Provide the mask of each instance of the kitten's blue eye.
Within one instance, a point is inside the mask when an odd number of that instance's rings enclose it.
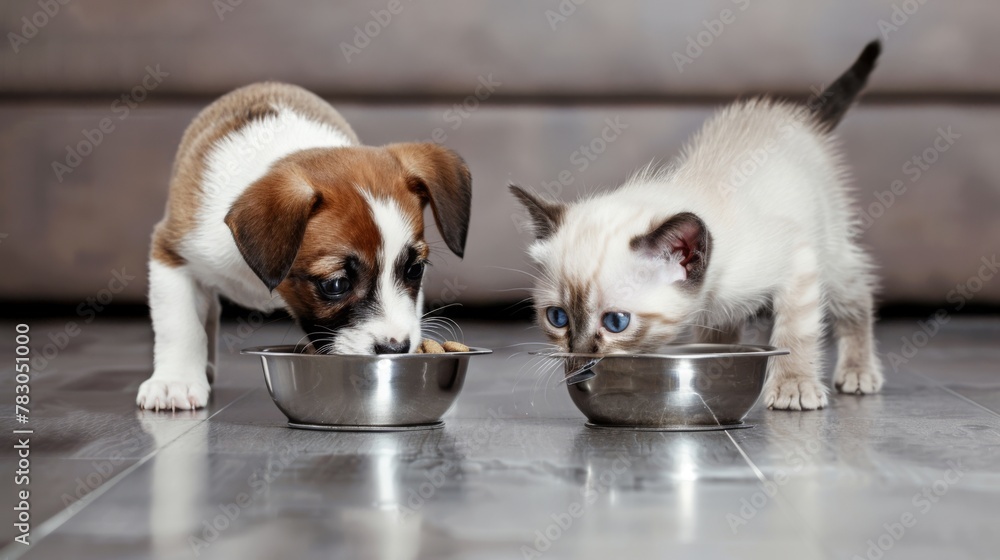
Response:
[[[551,325],[557,328],[564,328],[568,323],[568,316],[564,309],[559,307],[547,307],[546,314],[547,318]]]
[[[630,322],[630,314],[625,312],[609,312],[604,315],[602,319],[603,326],[609,331],[613,333],[619,333],[625,330],[628,326]]]

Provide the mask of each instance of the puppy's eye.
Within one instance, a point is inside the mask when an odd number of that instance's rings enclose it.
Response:
[[[412,264],[406,269],[405,274],[406,279],[411,280],[420,280],[424,272],[425,266],[423,262],[418,262]]]
[[[557,328],[564,328],[568,323],[568,316],[566,312],[563,308],[554,306],[546,308],[546,317],[551,325]]]
[[[603,315],[602,322],[604,328],[613,333],[619,333],[625,330],[628,326],[630,322],[630,314],[625,312],[610,312]]]
[[[350,290],[351,286],[349,279],[342,277],[337,277],[339,278],[328,279],[317,282],[318,289],[325,297],[333,299],[342,297]]]

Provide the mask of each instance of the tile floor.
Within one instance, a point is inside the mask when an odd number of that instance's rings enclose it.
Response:
[[[756,427],[726,432],[681,433],[609,432],[587,429],[563,387],[537,376],[520,343],[539,340],[539,332],[521,323],[464,323],[466,342],[497,349],[494,355],[473,362],[465,387],[443,430],[384,434],[290,431],[268,397],[257,361],[229,349],[298,339],[299,333],[282,321],[248,332],[237,323],[223,324],[221,375],[212,404],[203,412],[145,413],[134,408],[134,392],[150,371],[151,331],[142,320],[100,319],[87,326],[41,368],[37,364],[31,383],[31,548],[13,542],[0,552],[9,558],[322,558],[377,559],[664,558],[927,559],[1000,558],[1000,319],[953,319],[898,370],[888,366],[886,391],[877,397],[835,396],[829,409],[801,414],[753,409],[748,419]],[[9,443],[0,447],[0,465],[7,488],[0,524],[5,545],[14,538],[14,448],[13,365],[4,362],[0,390]],[[902,341],[920,329],[915,321],[893,321],[879,326],[882,351],[901,353]],[[66,321],[32,322],[36,342],[64,328]],[[0,339],[0,355],[13,356],[13,336]],[[15,332],[9,321],[0,332]]]

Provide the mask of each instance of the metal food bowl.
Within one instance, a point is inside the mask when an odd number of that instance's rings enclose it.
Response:
[[[589,420],[588,427],[665,431],[683,431],[725,429],[744,427],[743,419],[756,403],[763,389],[768,358],[789,354],[788,350],[759,345],[688,344],[667,346],[658,354],[594,354],[554,353],[550,357],[565,360],[566,381],[572,401]]]
[[[288,345],[245,349],[241,353],[260,356],[269,393],[277,407],[289,418],[289,427],[322,430],[361,431],[397,431],[440,428],[443,424],[441,418],[453,404],[463,386],[470,357],[492,353],[488,349],[473,348],[468,352],[436,354],[360,355],[317,354],[304,352],[302,347]]]

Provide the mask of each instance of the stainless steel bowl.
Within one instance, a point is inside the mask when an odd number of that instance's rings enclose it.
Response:
[[[592,427],[655,430],[699,430],[744,427],[743,420],[759,398],[764,384],[768,358],[788,354],[788,350],[755,345],[688,344],[665,347],[660,353],[635,355],[623,354],[604,355],[560,353],[550,355],[565,362],[568,389],[573,402],[589,420]]]
[[[376,431],[394,431],[442,427],[441,418],[451,406],[462,389],[470,357],[492,353],[486,349],[474,348],[469,352],[436,354],[362,355],[309,354],[291,345],[244,349],[242,353],[260,356],[268,389],[276,405],[288,418],[290,427],[325,430]]]

